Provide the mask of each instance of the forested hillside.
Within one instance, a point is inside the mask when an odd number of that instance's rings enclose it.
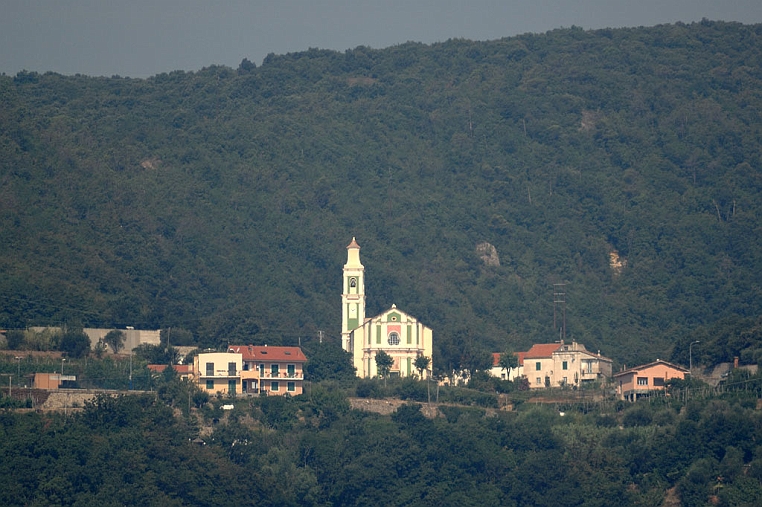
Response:
[[[287,343],[325,331],[329,341],[339,334],[341,274],[348,242],[356,235],[366,272],[369,316],[395,304],[435,329],[434,366],[456,365],[466,351],[526,349],[531,343],[558,339],[553,323],[553,283],[565,283],[568,336],[625,364],[672,356],[684,361],[691,336],[730,322],[744,323],[728,333],[744,333],[760,313],[762,268],[761,201],[762,26],[703,21],[697,24],[591,31],[574,28],[485,42],[453,40],[432,46],[410,43],[382,50],[361,47],[345,52],[315,50],[267,57],[260,67],[244,60],[238,69],[214,66],[195,73],[173,72],[143,80],[28,73],[0,78],[0,326],[11,328],[76,321],[90,327],[184,328],[205,346],[231,342]],[[500,266],[484,264],[475,249],[483,241],[495,246]],[[751,358],[762,345],[756,338],[742,345]],[[693,360],[715,360],[697,346]]]
[[[489,417],[478,407],[439,406],[444,415],[431,420],[423,416],[419,403],[404,404],[388,417],[354,410],[335,384],[314,385],[311,393],[292,398],[276,396],[234,400],[234,411],[222,411],[223,399],[191,408],[182,395],[188,384],[172,380],[151,395],[100,396],[74,414],[0,412],[0,501],[5,506],[149,505],[154,506],[241,505],[274,506],[384,505],[429,506],[662,506],[758,506],[762,497],[762,421],[755,407],[759,392],[737,391],[709,399],[660,398],[593,411],[567,410],[563,416],[549,406],[524,406],[517,412],[498,412]]]

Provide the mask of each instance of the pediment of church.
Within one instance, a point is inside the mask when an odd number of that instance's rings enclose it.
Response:
[[[396,305],[392,305],[392,307],[378,315],[369,319],[374,324],[391,324],[395,323],[404,324],[417,324],[417,319],[396,308]]]

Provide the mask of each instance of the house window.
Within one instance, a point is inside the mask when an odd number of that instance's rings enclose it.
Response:
[[[664,387],[665,383],[665,379],[663,378],[658,378],[658,377],[653,379],[653,385],[656,387]]]
[[[536,371],[540,371],[541,369],[541,362],[536,362]]]
[[[536,380],[536,385],[540,385],[542,384],[542,380],[541,377],[537,377]]]
[[[279,374],[279,365],[277,364],[272,364],[271,367],[271,376],[273,377],[277,377]]]
[[[214,363],[210,362],[207,362],[206,365],[206,376],[214,376]]]
[[[287,391],[290,392],[295,392],[295,382],[288,382],[287,385]]]
[[[279,391],[279,382],[275,381],[271,382],[271,391]]]
[[[388,336],[388,344],[391,345],[399,345],[400,341],[399,333],[395,332],[391,332]]]
[[[206,389],[209,390],[213,390],[214,388],[214,381],[212,380],[207,380],[206,383]]]
[[[229,380],[228,383],[228,394],[231,395],[235,395],[236,393],[236,381],[234,380]]]
[[[235,362],[229,362],[228,365],[228,376],[236,376],[236,370],[237,370]]]
[[[259,373],[260,378],[265,376],[265,365],[262,363],[258,365]]]
[[[646,377],[637,377],[637,385],[642,386],[648,386],[648,378]]]
[[[250,367],[249,363],[243,363],[243,371],[249,371]]]
[[[568,363],[567,361],[563,361],[562,364],[562,368],[563,370],[567,370],[568,368]]]
[[[290,377],[294,377],[295,375],[295,365],[291,364],[290,363],[287,367],[288,376]]]

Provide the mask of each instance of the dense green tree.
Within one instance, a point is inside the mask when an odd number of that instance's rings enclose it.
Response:
[[[355,379],[355,369],[352,363],[352,359],[350,354],[337,345],[326,343],[315,346],[305,347],[305,353],[308,359],[305,368],[305,379],[315,382],[326,380],[349,381]]]
[[[115,354],[118,354],[124,344],[126,337],[123,331],[119,330],[111,330],[103,337],[103,342],[110,346],[112,350]]]
[[[60,350],[64,352],[68,355],[75,358],[79,358],[87,355],[90,349],[90,338],[81,330],[70,330],[65,332],[61,338],[59,346]]]
[[[380,376],[386,380],[388,377],[394,362],[393,358],[389,354],[382,350],[379,350],[375,356],[375,360],[376,366]]]
[[[24,339],[24,335],[23,331],[19,330],[8,330],[5,334],[8,349],[13,350],[18,350],[22,346]]]
[[[179,357],[177,351],[174,347],[166,347],[161,345],[143,344],[139,344],[133,351],[135,357],[150,364],[177,364]]]
[[[424,371],[427,371],[431,361],[431,358],[421,355],[419,355],[414,362],[414,367],[418,370],[419,378],[423,379],[423,375]]]
[[[518,368],[519,364],[517,355],[511,351],[507,351],[500,354],[499,365],[502,369],[506,371],[506,379],[510,378],[510,372],[514,369]]]

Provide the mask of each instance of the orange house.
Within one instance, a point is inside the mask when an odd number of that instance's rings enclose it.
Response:
[[[33,383],[34,387],[38,389],[53,390],[76,387],[76,375],[62,375],[58,373],[35,373]]]
[[[631,401],[635,401],[639,396],[647,395],[654,391],[660,391],[665,389],[665,385],[668,380],[675,379],[684,379],[689,370],[665,361],[657,359],[656,361],[619,372],[613,376],[617,385],[617,392],[620,398]]]

